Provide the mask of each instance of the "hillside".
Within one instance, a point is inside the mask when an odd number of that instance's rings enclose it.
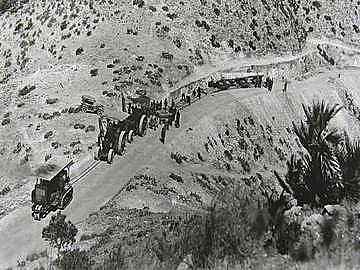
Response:
[[[121,93],[131,97],[138,90],[145,90],[150,97],[159,99],[191,81],[206,87],[212,75],[222,72],[255,71],[270,75],[275,81],[275,91],[270,94],[263,89],[252,89],[237,96],[235,92],[225,97],[223,105],[219,96],[211,104],[213,108],[201,106],[188,114],[197,115],[180,134],[172,134],[173,138],[148,166],[133,172],[127,192],[123,192],[110,203],[116,212],[120,208],[142,208],[146,205],[153,212],[171,211],[174,198],[182,201],[185,212],[209,203],[216,189],[239,178],[258,181],[259,176],[266,180],[273,177],[271,170],[276,169],[284,173],[286,162],[292,151],[300,151],[289,128],[295,117],[302,118],[301,103],[311,103],[313,98],[326,98],[332,102],[345,103],[348,90],[355,102],[359,101],[357,71],[343,71],[360,65],[359,47],[360,5],[359,1],[293,0],[202,0],[198,1],[150,0],[117,1],[113,0],[61,0],[20,0],[14,1],[0,0],[0,212],[0,219],[22,206],[30,207],[30,193],[36,176],[42,173],[49,174],[70,160],[77,162],[72,173],[76,175],[92,161],[98,132],[97,117],[77,110],[82,95],[93,95],[107,110],[121,115]],[[358,123],[343,111],[336,123],[356,135]],[[283,76],[290,81],[290,91],[285,97],[280,92]],[[326,76],[321,73],[338,68],[343,77],[338,80],[336,72]],[[178,165],[170,154],[182,156],[186,161]],[[234,95],[234,101],[228,101],[229,96]],[[174,183],[181,178],[185,183]],[[165,163],[168,169],[161,168]]]
[[[317,100],[324,100],[332,104],[342,104],[344,108],[331,124],[348,132],[352,138],[358,138],[360,127],[359,122],[348,105],[347,96],[352,96],[356,107],[360,99],[357,89],[359,71],[340,72],[336,71],[319,75],[301,82],[292,82],[288,93],[267,93],[253,89],[254,97],[244,99],[244,90],[232,90],[218,94],[201,101],[192,110],[198,117],[184,120],[186,124],[180,133],[170,132],[168,144],[164,147],[160,147],[156,157],[135,175],[123,190],[99,211],[92,213],[88,219],[80,225],[82,234],[78,246],[89,251],[87,256],[97,263],[106,262],[108,253],[120,244],[128,267],[146,267],[148,262],[154,269],[172,267],[161,264],[161,259],[156,246],[160,234],[165,231],[169,236],[177,230],[172,227],[182,223],[183,213],[196,214],[207,208],[216,194],[222,190],[230,191],[233,185],[240,185],[239,191],[251,193],[250,197],[254,199],[261,190],[279,190],[278,183],[274,180],[273,169],[285,175],[286,163],[292,153],[303,154],[302,149],[291,127],[292,122],[303,118],[301,104],[309,104]],[[277,263],[284,268],[286,264],[274,256],[274,261],[265,259],[269,270]],[[213,103],[216,98],[218,106],[215,110],[202,112]],[[320,265],[315,260],[312,270]],[[180,161],[173,157],[177,153]],[[341,80],[336,77],[341,72]],[[288,263],[292,265],[293,261],[288,259]],[[261,263],[254,260],[252,264]],[[166,256],[165,250],[161,255]]]

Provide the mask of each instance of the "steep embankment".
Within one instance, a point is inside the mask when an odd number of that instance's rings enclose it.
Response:
[[[292,123],[303,119],[302,104],[309,104],[317,100],[324,100],[331,104],[337,103],[345,107],[330,124],[348,132],[353,138],[358,136],[360,129],[358,118],[360,97],[356,87],[360,82],[359,71],[337,71],[320,74],[302,82],[291,81],[288,92],[267,92],[263,90],[232,90],[206,97],[184,111],[184,123],[180,130],[170,129],[165,146],[159,146],[154,158],[139,171],[122,192],[117,195],[101,210],[91,215],[81,226],[83,236],[79,245],[86,249],[93,246],[91,258],[96,258],[97,262],[102,262],[106,253],[120,242],[127,257],[142,259],[147,247],[147,242],[154,233],[177,222],[177,213],[184,212],[201,211],[221,189],[227,189],[234,183],[239,183],[244,189],[248,187],[267,190],[277,189],[278,185],[271,171],[275,169],[281,173],[286,172],[286,161],[292,153],[303,154],[291,129]],[[349,96],[354,104],[349,106]],[[139,210],[125,210],[129,208],[138,208]]]

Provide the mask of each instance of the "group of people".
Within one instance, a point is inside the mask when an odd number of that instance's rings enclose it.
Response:
[[[200,99],[202,94],[202,93],[207,94],[207,92],[205,92],[200,86],[196,89],[194,88],[192,92],[192,94],[193,98],[197,98],[196,97]],[[189,105],[191,105],[191,93],[189,90],[188,93],[184,93],[183,91],[181,98],[181,101],[185,102]]]
[[[146,105],[145,111],[148,116],[149,120],[149,128],[156,130],[161,123],[159,115],[159,111],[163,110],[168,112],[169,114],[167,118],[163,123],[161,130],[160,141],[165,144],[165,139],[167,130],[174,124],[175,128],[180,128],[180,111],[177,107],[173,99],[170,105],[167,97],[163,100],[151,100],[149,104]],[[191,93],[194,98],[201,98],[202,93],[207,94],[200,86],[193,89],[192,94],[190,90],[186,94],[182,92],[181,101],[185,102],[189,105],[191,105]],[[125,98],[123,94],[121,95],[122,103],[122,111],[131,114],[134,110],[143,108],[144,104],[130,103],[126,104]]]
[[[176,108],[175,103],[174,103],[168,108],[169,115],[165,121],[162,127],[160,136],[160,140],[164,145],[167,130],[173,125],[173,122],[175,122],[175,128],[179,128],[180,126],[180,110]],[[164,105],[164,110],[166,110],[165,103]],[[166,98],[165,101],[167,101]]]

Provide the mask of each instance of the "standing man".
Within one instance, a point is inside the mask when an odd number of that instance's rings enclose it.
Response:
[[[164,144],[165,143],[166,129],[166,125],[164,124],[161,130],[161,132],[160,141]]]
[[[122,111],[125,112],[126,112],[126,107],[125,98],[123,93],[121,93],[122,105]]]
[[[200,100],[201,96],[201,89],[199,86],[197,92],[197,96]]]
[[[182,94],[181,101],[185,101],[185,93],[183,91]]]
[[[165,98],[164,103],[164,108],[166,111],[168,103],[167,98]]]
[[[187,95],[187,102],[190,107],[191,104],[191,100],[190,95]]]
[[[285,93],[287,89],[287,85],[288,83],[286,79],[285,81],[283,91]]]
[[[131,114],[131,111],[132,107],[130,102],[128,105],[128,113]]]
[[[175,118],[175,127],[178,128],[180,127],[180,110],[177,110]]]

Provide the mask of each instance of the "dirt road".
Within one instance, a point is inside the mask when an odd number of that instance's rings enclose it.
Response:
[[[159,132],[149,131],[147,135],[143,138],[137,137],[133,144],[127,146],[127,151],[124,157],[117,156],[112,165],[102,163],[92,171],[85,177],[75,184],[74,189],[74,199],[64,212],[72,222],[76,223],[85,219],[90,213],[95,211],[110,199],[126,184],[136,171],[148,164],[155,164],[161,162],[154,153],[159,152],[167,151],[167,144],[171,143],[171,139],[176,136],[177,129],[172,128],[167,135],[167,143],[164,145],[159,142]],[[29,203],[29,206],[20,208],[0,220],[0,269],[15,265],[18,259],[25,259],[26,255],[34,251],[40,251],[46,248],[45,244],[41,238],[41,234],[42,228],[49,222],[49,217],[40,222],[33,221],[31,215],[31,208]],[[214,110],[211,108],[221,108],[236,98],[240,99],[268,93],[263,89],[245,89],[240,90],[233,90],[206,96],[189,107],[184,109],[181,116],[182,122],[181,129],[185,129],[191,126],[197,121]]]

